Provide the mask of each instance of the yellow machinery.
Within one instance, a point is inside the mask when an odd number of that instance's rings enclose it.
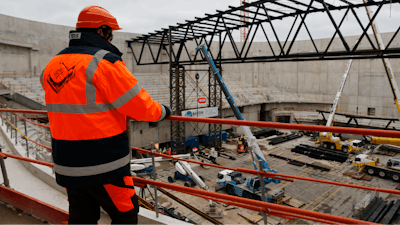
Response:
[[[350,140],[342,141],[339,137],[335,137],[332,133],[322,132],[321,132],[319,136],[319,139],[314,143],[319,144],[323,147],[326,148],[333,150],[338,150],[342,151],[346,153],[350,153],[355,150],[359,152],[362,148],[362,142],[359,140]],[[337,93],[331,109],[330,114],[327,121],[326,126],[331,126],[333,122],[334,115],[335,115],[338,104],[346,81],[352,64],[352,59],[350,59],[345,73],[343,77]]]
[[[367,137],[367,140],[372,144],[388,144],[400,146],[400,140],[399,138],[395,138],[379,137]]]
[[[376,166],[379,162],[379,158],[377,157],[372,157],[365,154],[360,154],[356,156],[356,157],[352,162],[353,165],[357,167],[358,167],[358,171],[362,171],[365,167],[365,165]]]
[[[333,150],[337,150],[342,151],[346,153],[350,153],[354,151],[359,151],[363,149],[363,143],[359,140],[352,140],[352,139],[344,141],[341,141],[339,137],[336,137],[332,135],[332,133],[331,133],[324,132],[320,133],[320,138],[316,142],[316,144],[320,144],[323,148],[325,148]]]
[[[390,178],[394,181],[399,182],[400,180],[400,159],[398,158],[391,158],[387,161],[386,166],[379,164],[379,158],[377,157],[372,157],[365,154],[358,154],[352,162],[354,166],[358,167],[359,171],[360,172],[364,170],[370,175],[377,175],[382,178]]]

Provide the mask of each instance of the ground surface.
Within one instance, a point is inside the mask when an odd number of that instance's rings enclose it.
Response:
[[[3,224],[42,224],[46,223],[39,219],[37,219],[33,217],[22,212],[18,212],[10,208],[3,204],[0,204],[0,223]]]
[[[304,137],[273,146],[268,144],[267,140],[258,140],[261,148],[271,168],[279,171],[279,173],[326,180],[382,188],[393,189],[399,184],[390,180],[377,177],[373,177],[371,181],[367,181],[357,180],[343,175],[344,172],[349,171],[356,172],[357,170],[349,161],[342,163],[324,160],[317,160],[304,155],[294,153],[289,150],[300,144],[305,144],[314,145],[314,142],[308,137]],[[282,182],[279,184],[271,183],[266,186],[269,188],[285,188],[285,194],[305,203],[301,208],[318,212],[322,212],[345,217],[351,218],[353,214],[352,209],[354,204],[361,200],[369,191],[327,184],[317,183],[299,180],[292,182]],[[225,224],[247,224],[249,223],[238,214],[239,213],[246,217],[256,221],[262,218],[257,212],[240,208],[229,210],[225,210],[233,207],[218,203],[216,208],[224,213],[222,217],[216,219]],[[252,160],[249,154],[244,153],[240,154],[236,153],[235,139],[223,144],[226,153],[236,157],[235,161],[219,157],[216,161],[221,165],[235,168],[239,167],[253,169]],[[178,211],[199,224],[209,224],[211,223],[163,194],[158,194],[160,202],[166,206],[176,207]],[[300,167],[289,164],[284,160],[279,159],[268,156],[271,153],[309,163],[318,162],[333,168],[328,172],[325,172],[304,166]],[[215,190],[216,179],[217,173],[222,170],[215,168],[204,169],[195,164],[191,164],[193,170],[204,178],[211,191]],[[204,199],[184,194],[174,191],[169,191],[173,194],[188,203],[205,212],[208,207],[208,201]],[[170,176],[176,171],[172,163],[168,162],[163,162],[157,167],[158,179],[167,183],[167,177]],[[268,216],[268,223],[305,224],[311,224],[313,221],[296,220],[288,220],[273,216]],[[380,193],[380,197],[387,199],[395,199],[400,197],[382,193]],[[379,155],[381,163],[386,163],[388,156]],[[178,180],[174,184],[183,185],[184,181]],[[356,155],[351,155],[350,160]],[[223,189],[220,193],[226,193]],[[149,194],[147,200],[151,200]],[[263,224],[262,220],[257,223]]]

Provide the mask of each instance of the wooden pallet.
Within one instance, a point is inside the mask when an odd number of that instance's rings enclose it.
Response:
[[[360,173],[347,171],[343,173],[343,175],[348,176],[349,176],[355,179],[360,180],[370,181],[372,178],[371,176],[364,174],[366,173]]]
[[[291,196],[287,196],[285,195],[282,200],[284,204],[291,206],[291,207],[300,208],[304,205],[305,205],[305,203],[299,200],[292,198]]]
[[[379,151],[376,152],[376,154],[385,155],[390,156],[394,156],[398,153],[394,152],[391,152],[379,150]]]

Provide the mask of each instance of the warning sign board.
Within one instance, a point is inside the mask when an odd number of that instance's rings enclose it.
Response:
[[[202,107],[207,106],[208,102],[207,103],[207,98],[205,97],[199,97],[197,101],[198,103],[198,107]]]

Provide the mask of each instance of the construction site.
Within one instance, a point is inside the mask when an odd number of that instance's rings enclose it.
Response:
[[[146,34],[115,32],[112,42],[123,54],[122,58],[127,68],[154,100],[170,108],[172,115],[160,122],[148,122],[127,119],[127,132],[132,152],[130,168],[140,206],[138,224],[400,224],[400,155],[400,113],[398,80],[400,80],[400,21],[391,20],[391,32],[379,32],[380,19],[388,12],[395,14],[400,1],[373,0],[275,0],[242,1],[236,5],[217,9],[215,13],[188,19]],[[66,224],[69,216],[66,189],[56,183],[52,153],[52,139],[44,91],[41,84],[42,72],[51,59],[69,45],[69,32],[76,27],[38,22],[0,14],[0,114],[1,118],[0,153],[0,224]],[[329,27],[330,37],[321,38],[308,23],[319,16],[325,18],[329,23],[319,25]],[[110,216],[103,210],[98,224],[111,224]],[[345,29],[350,27],[358,35],[346,35]],[[301,34],[308,38],[299,40]]]

